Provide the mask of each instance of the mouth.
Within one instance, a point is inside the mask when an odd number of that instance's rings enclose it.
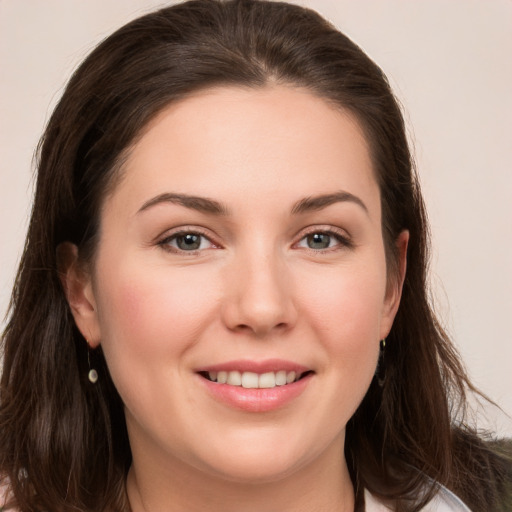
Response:
[[[196,373],[209,395],[219,402],[230,407],[248,412],[270,412],[292,404],[309,388],[315,374],[315,370],[293,362],[280,359],[272,359],[263,361],[240,360],[227,362],[206,367],[197,368]]]
[[[286,370],[270,371],[262,373],[258,373],[249,371],[240,371],[236,370],[226,371],[202,371],[198,372],[200,376],[214,383],[222,384],[226,384],[230,386],[241,387],[247,389],[269,389],[277,387],[290,385],[300,380],[313,373],[311,370],[301,371],[292,370],[288,371]]]

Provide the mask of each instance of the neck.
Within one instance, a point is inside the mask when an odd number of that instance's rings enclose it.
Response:
[[[258,512],[268,509],[270,502],[273,510],[284,512],[309,512],[313,510],[344,512],[352,512],[354,508],[354,492],[342,450],[330,448],[321,457],[288,475],[268,482],[251,483],[228,480],[186,465],[172,464],[167,468],[158,467],[147,472],[147,466],[135,457],[127,479],[127,490],[132,512],[170,512],[186,510],[190,512],[212,512],[220,510],[224,512]]]

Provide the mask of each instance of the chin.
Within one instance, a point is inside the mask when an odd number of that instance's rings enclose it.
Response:
[[[275,437],[271,442],[268,437],[260,436],[249,439],[242,443],[240,441],[228,443],[213,452],[208,453],[203,460],[209,473],[213,473],[224,480],[244,484],[263,484],[277,482],[295,474],[321,456],[322,450],[318,447],[309,447],[307,442],[296,439],[293,443],[292,435]]]
[[[222,463],[210,467],[210,471],[214,473],[223,480],[239,484],[256,485],[276,483],[290,476],[299,471],[303,464],[298,461],[281,461],[272,457],[259,457],[252,460],[238,458],[235,460],[227,460]]]

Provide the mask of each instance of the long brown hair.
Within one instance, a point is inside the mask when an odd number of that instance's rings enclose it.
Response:
[[[84,262],[94,257],[99,224],[100,206],[122,172],[123,157],[147,124],[163,107],[200,89],[228,84],[257,88],[273,82],[303,87],[322,98],[353,113],[365,131],[381,193],[384,238],[390,279],[396,272],[395,239],[404,228],[410,231],[407,271],[401,304],[380,365],[386,379],[382,387],[375,378],[364,400],[347,426],[346,455],[357,495],[364,488],[395,503],[396,510],[418,510],[434,493],[434,481],[449,486],[478,510],[492,508],[503,478],[498,468],[492,486],[487,472],[498,460],[471,431],[462,427],[466,391],[473,389],[451,343],[437,321],[429,303],[427,283],[428,229],[425,210],[409,149],[400,108],[381,69],[352,42],[313,11],[283,3],[252,0],[194,0],[152,13],[127,24],[99,45],[73,75],[48,124],[39,147],[36,195],[26,243],[11,301],[10,316],[3,338],[4,364],[0,393],[0,473],[9,482],[16,505],[23,511],[56,510],[126,511],[124,485],[131,458],[122,405],[99,348],[91,353],[73,321],[58,275],[56,249],[64,241],[75,243]],[[86,378],[90,359],[102,376],[94,387]]]

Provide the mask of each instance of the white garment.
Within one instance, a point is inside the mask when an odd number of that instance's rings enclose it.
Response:
[[[422,512],[472,512],[459,498],[445,487],[440,485],[437,495],[422,510]],[[365,498],[365,512],[392,512],[392,510],[386,506],[371,494],[369,491],[365,490],[364,496]],[[0,512],[4,509],[2,507],[6,500],[7,496],[6,489],[6,485],[0,487]],[[17,512],[17,509],[9,509],[10,512]]]
[[[422,512],[471,512],[471,510],[454,494],[445,487],[440,485],[437,495],[422,509]],[[376,498],[369,492],[365,489],[365,512],[390,512],[391,509],[386,506]]]

